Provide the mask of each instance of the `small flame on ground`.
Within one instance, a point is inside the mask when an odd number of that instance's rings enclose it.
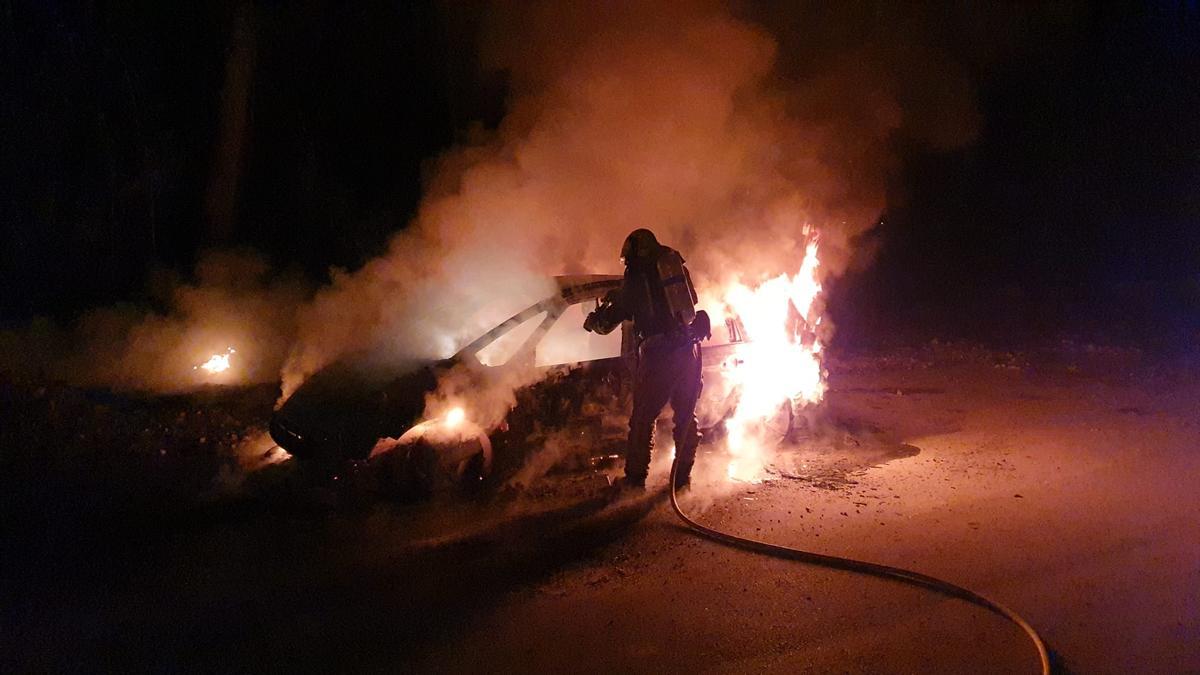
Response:
[[[784,274],[752,287],[737,281],[726,288],[723,300],[729,315],[738,317],[744,326],[748,341],[738,345],[735,354],[724,366],[724,374],[741,392],[733,415],[726,421],[727,445],[732,457],[727,470],[728,478],[755,483],[761,477],[766,463],[765,448],[771,419],[788,413],[783,407],[790,404],[793,410],[822,400],[826,388],[821,361],[822,345],[814,333],[821,317],[813,315],[814,303],[822,289],[816,275],[819,262],[816,240],[808,244],[798,273],[793,276]]]
[[[231,367],[230,358],[237,351],[232,347],[228,347],[225,353],[214,354],[205,362],[199,365],[193,366],[193,370],[203,369],[209,373],[214,374],[226,371]]]

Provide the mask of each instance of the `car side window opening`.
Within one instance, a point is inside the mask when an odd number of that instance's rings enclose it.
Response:
[[[505,365],[522,350],[526,343],[547,317],[548,311],[542,311],[520,322],[514,322],[513,326],[504,331],[497,337],[476,351],[474,356],[485,366],[493,367]],[[503,324],[497,328],[504,328]],[[513,323],[513,318],[508,321]]]
[[[614,331],[606,335],[600,335],[583,330],[583,323],[594,302],[581,302],[569,306],[564,310],[538,343],[535,350],[535,366],[549,366],[620,357],[622,342],[621,336],[623,331]]]

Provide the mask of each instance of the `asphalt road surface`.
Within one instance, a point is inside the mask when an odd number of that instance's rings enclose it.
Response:
[[[68,531],[50,543],[11,537],[5,547],[3,665],[9,669],[321,669],[450,672],[807,672],[822,673],[1037,672],[1036,654],[1019,629],[983,609],[905,585],[724,548],[686,532],[660,497],[602,510],[611,517],[598,523],[594,509],[469,526],[471,511],[458,512],[461,535],[414,547],[407,513],[385,509],[300,515],[290,506],[227,509],[217,518],[148,536]],[[694,487],[681,505],[710,526],[786,545],[914,569],[970,588],[1014,608],[1041,631],[1066,673],[1200,673],[1200,391],[1195,364],[1156,361],[1135,353],[1082,348],[1032,356],[932,345],[918,350],[842,359],[829,363],[831,390],[825,406],[791,443],[774,454],[764,483],[736,483],[725,478],[725,457],[711,448],[702,453]],[[661,460],[651,481],[666,482]]]
[[[934,352],[923,357],[863,359],[834,364],[829,406],[843,427],[868,425],[920,449],[920,453],[846,473],[852,484],[784,477],[761,485],[708,486],[720,496],[706,497],[704,484],[684,504],[712,526],[781,544],[915,569],[964,585],[1010,606],[1035,624],[1056,654],[1060,669],[1083,673],[1200,673],[1200,429],[1200,387],[1177,369],[1148,367],[1125,355],[1109,354],[1039,367],[1002,358]],[[1020,631],[986,610],[895,583],[724,549],[683,532],[668,509],[661,507],[618,543],[510,596],[486,613],[468,618],[417,662],[430,670],[813,672],[1037,672],[1036,653]],[[798,446],[787,461],[831,464],[863,453],[857,449],[815,451]]]

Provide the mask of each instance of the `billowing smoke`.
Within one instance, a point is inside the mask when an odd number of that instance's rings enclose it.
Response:
[[[896,137],[945,149],[970,141],[978,124],[965,71],[920,44],[919,33],[873,32],[858,43],[830,43],[820,32],[843,24],[840,10],[807,9],[809,24],[785,26],[777,38],[767,27],[772,17],[744,18],[722,4],[709,2],[521,3],[492,6],[482,37],[481,66],[510,76],[509,112],[496,132],[439,158],[415,221],[392,240],[388,252],[354,273],[340,273],[300,315],[299,338],[283,370],[284,397],[321,366],[352,352],[368,350],[401,356],[446,356],[502,318],[553,291],[544,278],[563,273],[619,273],[618,250],[630,230],[647,226],[686,256],[700,291],[739,277],[751,282],[798,269],[804,253],[806,223],[820,231],[823,275],[836,275],[852,263],[857,240],[878,221],[895,161]]]
[[[243,384],[273,382],[294,338],[296,310],[308,299],[310,291],[297,279],[272,273],[264,259],[247,251],[211,252],[200,259],[190,280],[160,277],[152,284],[158,307],[121,305],[88,311],[71,326],[59,326],[47,321],[36,321],[27,329],[0,333],[0,371],[29,374],[79,385],[162,392],[179,392],[210,384]],[[213,373],[197,367],[215,355],[229,355],[229,370]]]

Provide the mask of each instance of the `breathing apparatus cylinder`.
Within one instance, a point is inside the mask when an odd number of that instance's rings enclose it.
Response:
[[[695,304],[698,298],[685,267],[681,255],[673,249],[667,249],[657,260],[656,269],[669,313],[681,326],[689,326],[696,317]]]

